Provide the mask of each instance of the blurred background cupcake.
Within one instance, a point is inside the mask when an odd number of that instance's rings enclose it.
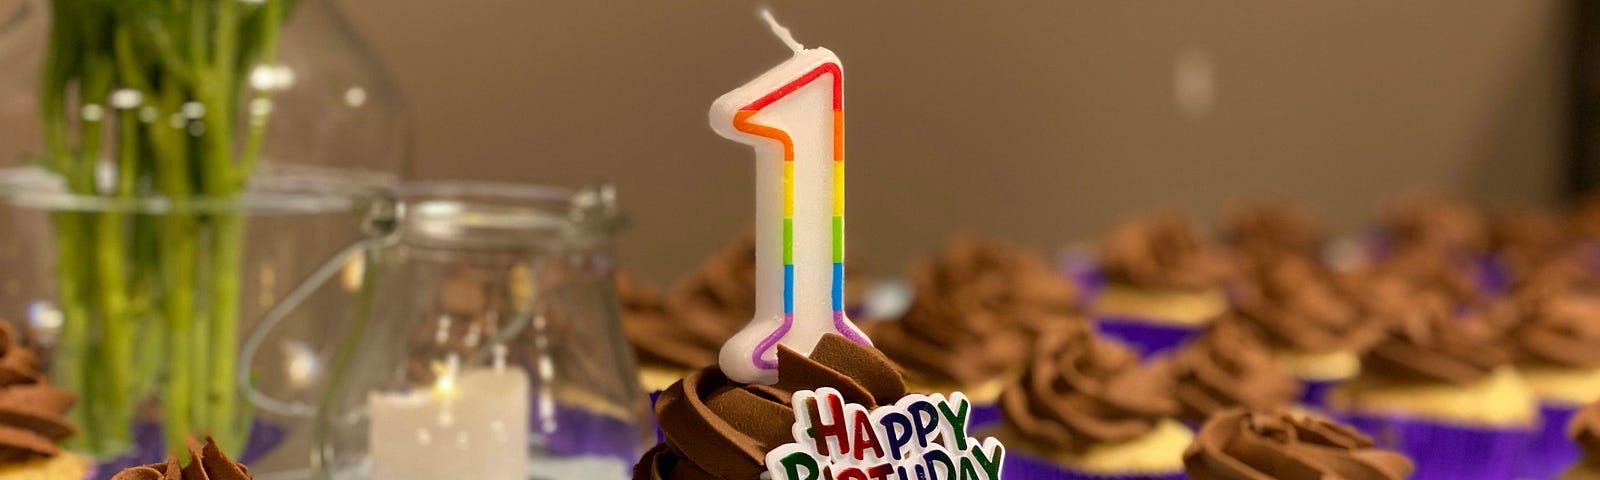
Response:
[[[1503,292],[1506,285],[1496,279],[1493,257],[1489,253],[1490,230],[1487,218],[1478,210],[1469,204],[1441,195],[1429,193],[1415,193],[1394,198],[1385,205],[1378,233],[1372,244],[1373,262],[1377,268],[1389,274],[1398,275],[1410,281],[1440,289],[1459,302],[1469,302],[1486,294]]]
[[[1226,411],[1213,416],[1200,428],[1185,455],[1186,473],[1193,480],[1269,480],[1294,479],[1385,480],[1402,480],[1408,478],[1414,466],[1403,454],[1377,448],[1372,439],[1349,427],[1324,418],[1280,410],[1254,411],[1240,408]]]
[[[1362,356],[1359,376],[1336,387],[1329,397],[1330,408],[1375,438],[1379,445],[1401,451],[1417,462],[1416,479],[1513,479],[1518,463],[1538,419],[1534,395],[1515,370],[1493,323],[1476,316],[1457,317],[1455,305],[1442,294],[1395,278],[1379,277],[1366,280],[1361,296],[1379,314],[1393,321],[1386,337]]]
[[[1355,300],[1354,292],[1337,275],[1310,258],[1302,256],[1279,256],[1274,258],[1244,263],[1240,277],[1231,290],[1236,306],[1233,318],[1251,327],[1250,331],[1261,337],[1277,362],[1285,366],[1305,386],[1298,401],[1304,405],[1317,408],[1325,407],[1327,393],[1332,386],[1355,376],[1360,370],[1360,354],[1384,337],[1385,324]]]
[[[1018,374],[1035,332],[1062,324],[1083,323],[1075,288],[1049,268],[1043,260],[1027,252],[1000,243],[968,237],[951,243],[913,269],[910,276],[914,294],[910,306],[898,319],[864,322],[860,326],[877,347],[900,367],[912,392],[935,393],[964,392],[973,403],[971,425],[975,428],[998,422],[1000,410],[996,404],[1003,386]]]
[[[1272,264],[1284,259],[1304,259],[1314,261],[1322,256],[1327,239],[1326,229],[1310,211],[1285,198],[1265,198],[1250,200],[1232,208],[1225,221],[1222,237],[1226,246],[1239,262],[1249,264]]]
[[[1271,352],[1243,325],[1236,320],[1224,319],[1214,323],[1206,333],[1164,362],[1162,368],[1172,376],[1179,409],[1178,418],[1191,426],[1197,426],[1215,413],[1241,406],[1251,410],[1277,410],[1292,407],[1302,388],[1288,370],[1275,362]]]
[[[1100,246],[1100,270],[1105,284],[1093,301],[1091,309],[1098,329],[1105,335],[1125,342],[1142,356],[1148,357],[1179,346],[1202,331],[1207,323],[1225,310],[1227,303],[1223,287],[1230,270],[1226,255],[1208,243],[1198,225],[1191,219],[1181,214],[1168,212],[1135,219],[1118,226],[1105,237]]]
[[[1143,366],[1133,352],[1115,342],[1098,338],[1086,326],[1065,324],[1041,332],[1032,357],[1021,378],[1009,385],[1001,398],[1006,422],[996,435],[1009,448],[1004,467],[1008,478],[1096,479],[1182,479],[1182,453],[1192,438],[1192,432],[1173,417],[1179,408],[1171,396],[1170,379],[1157,367]]]
[[[1558,279],[1542,280],[1536,277],[1523,285],[1516,294],[1515,320],[1506,331],[1506,338],[1518,370],[1538,398],[1542,422],[1524,457],[1523,468],[1519,473],[1522,478],[1553,478],[1579,457],[1579,449],[1567,439],[1565,428],[1579,408],[1600,399],[1600,291],[1578,288],[1561,279],[1566,274],[1553,273]]]

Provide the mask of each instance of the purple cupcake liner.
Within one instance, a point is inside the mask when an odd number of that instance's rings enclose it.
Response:
[[[1410,480],[1505,480],[1515,479],[1521,457],[1525,452],[1532,431],[1518,428],[1496,428],[1450,425],[1416,418],[1388,415],[1352,414],[1346,419],[1350,424],[1371,436],[1379,447],[1399,451],[1412,459],[1416,468]]]
[[[1104,276],[1096,264],[1093,258],[1073,256],[1068,256],[1060,261],[1059,273],[1077,286],[1080,290],[1079,301],[1080,306],[1087,308],[1092,306],[1099,293],[1103,289],[1105,282]]]
[[[552,417],[542,417],[536,414],[530,420],[530,431],[537,442],[542,442],[549,452],[558,456],[599,456],[615,458],[625,462],[635,462],[642,453],[638,427],[623,419],[564,404],[557,404]]]
[[[162,423],[146,420],[138,420],[132,425],[133,447],[119,456],[99,463],[90,469],[89,479],[106,479],[127,468],[164,462],[168,460],[168,454],[165,442],[164,429]],[[261,459],[271,453],[280,445],[287,435],[286,428],[258,417],[253,419],[245,448],[237,457],[238,462],[249,464]]]
[[[1135,474],[1101,475],[1077,471],[1047,459],[1032,457],[1012,449],[1007,449],[1002,464],[1002,478],[1006,480],[1182,480],[1187,477],[1182,471],[1162,474]]]
[[[651,415],[649,417],[650,427],[655,433],[657,442],[664,442],[665,440],[664,432],[661,430],[654,414],[656,402],[664,391],[661,390],[655,390],[648,394]]]
[[[1155,322],[1142,318],[1122,316],[1100,316],[1095,319],[1096,330],[1101,334],[1122,342],[1139,354],[1141,358],[1148,359],[1178,349],[1204,332],[1204,325],[1174,325]]]
[[[1579,459],[1581,452],[1575,443],[1568,437],[1567,426],[1573,416],[1582,407],[1556,404],[1541,404],[1540,409],[1542,423],[1529,442],[1527,450],[1522,455],[1522,461],[1518,470],[1517,478],[1542,480],[1556,478]]]
[[[1328,410],[1328,397],[1335,387],[1343,381],[1339,380],[1312,380],[1300,379],[1303,388],[1298,401],[1300,405],[1320,411],[1324,411]]]
[[[989,427],[998,426],[1003,420],[1003,413],[1001,408],[998,403],[981,405],[972,404],[968,419],[968,426],[967,431],[979,431]]]

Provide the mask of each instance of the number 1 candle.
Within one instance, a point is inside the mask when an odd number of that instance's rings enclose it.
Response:
[[[776,346],[780,344],[808,354],[822,335],[835,332],[864,345],[869,343],[844,313],[844,185],[842,67],[836,54],[824,48],[805,49],[767,12],[761,12],[776,33],[793,52],[793,57],[716,100],[710,110],[711,127],[723,137],[750,145],[756,151],[756,313],[750,324],[723,346],[718,363],[731,379],[748,383],[776,382]]]

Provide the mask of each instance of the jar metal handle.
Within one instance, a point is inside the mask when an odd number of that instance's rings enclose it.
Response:
[[[381,198],[374,201],[363,223],[364,237],[342,248],[321,265],[264,314],[243,341],[236,373],[237,387],[246,400],[258,408],[280,416],[309,418],[317,414],[317,406],[306,402],[280,399],[258,389],[251,381],[251,371],[258,353],[269,335],[319,289],[341,273],[350,261],[363,261],[362,270],[378,268],[370,261],[378,257],[374,253],[397,243],[399,234],[396,225],[403,213],[403,205],[391,198]],[[359,288],[365,289],[376,288],[370,276],[364,275]]]

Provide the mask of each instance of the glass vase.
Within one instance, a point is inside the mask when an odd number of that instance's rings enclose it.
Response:
[[[86,2],[74,0],[26,0],[0,19],[0,149],[0,157],[18,164],[0,171],[0,317],[14,323],[37,351],[52,383],[74,392],[78,401],[67,414],[79,431],[64,446],[102,462],[96,478],[109,478],[120,467],[165,460],[170,450],[191,438],[213,436],[227,452],[249,463],[259,479],[309,471],[310,420],[257,409],[240,395],[241,384],[253,383],[282,397],[315,397],[327,380],[324,370],[366,287],[358,282],[324,288],[311,295],[252,365],[241,364],[238,354],[242,338],[294,285],[338,251],[392,226],[392,192],[407,164],[408,124],[394,89],[373,56],[327,0],[204,0],[188,2]]]
[[[318,458],[324,478],[345,480],[526,479],[623,479],[652,436],[650,412],[636,380],[637,368],[621,331],[613,285],[612,236],[621,223],[608,188],[568,190],[499,185],[446,183],[409,186],[399,200],[404,209],[395,246],[382,250],[373,318],[353,340],[352,357],[338,366],[333,401],[320,408]]]

